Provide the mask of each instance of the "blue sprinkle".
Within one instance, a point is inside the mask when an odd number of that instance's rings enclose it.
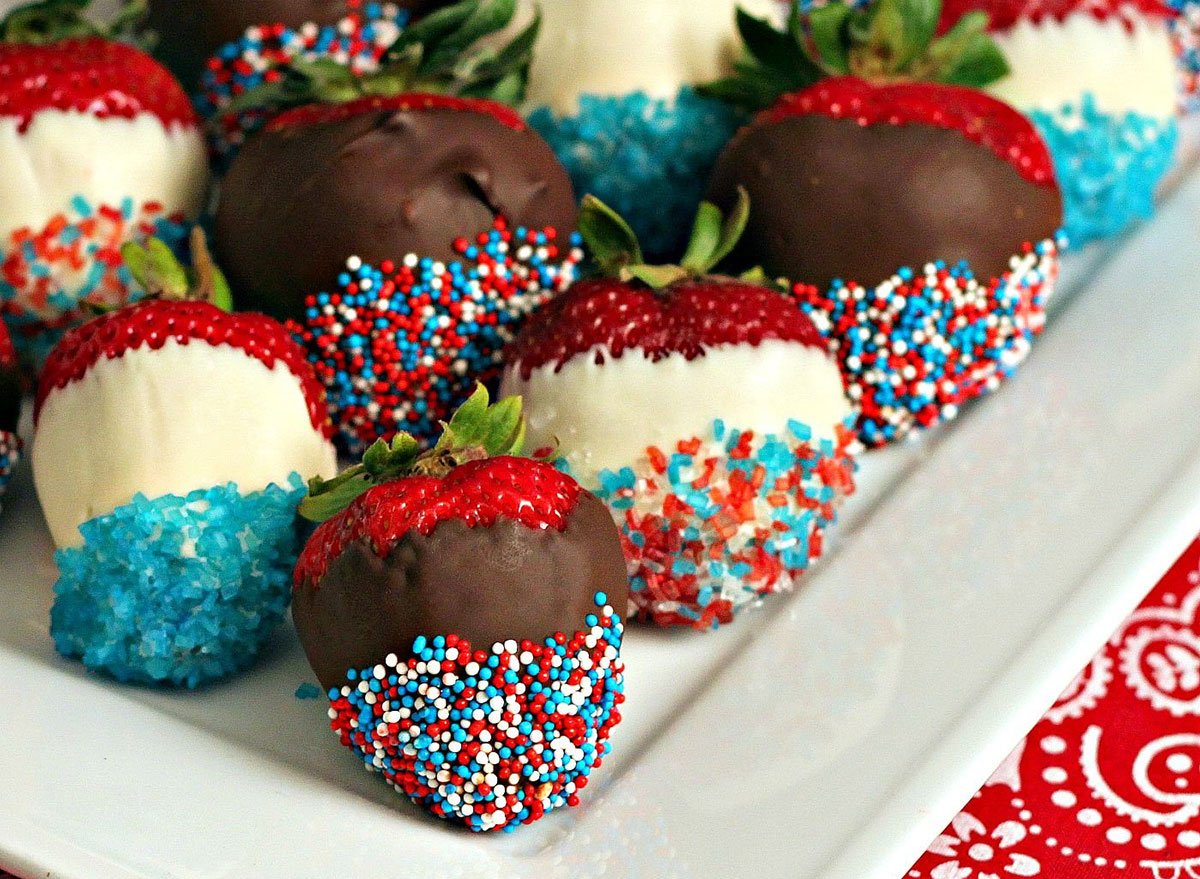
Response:
[[[1049,146],[1064,199],[1064,229],[1071,247],[1077,247],[1093,239],[1118,235],[1136,221],[1153,215],[1157,186],[1173,163],[1179,130],[1175,118],[1166,119],[1130,112],[1119,116],[1098,110],[1093,94],[1087,93],[1078,105],[1068,105],[1055,114],[1038,110],[1028,113]]]
[[[295,509],[307,491],[300,476],[293,473],[286,488],[275,485],[243,497],[233,483],[190,493],[186,496],[168,495],[151,500],[139,494],[129,504],[82,524],[83,546],[58,550],[55,556],[59,570],[51,616],[51,634],[60,653],[81,659],[85,666],[125,682],[194,687],[228,676],[248,666],[285,614],[291,595],[291,574],[299,550]],[[254,551],[246,549],[250,534],[257,538]],[[186,540],[194,551],[183,555],[180,550]]]
[[[616,97],[582,94],[578,116],[558,117],[546,107],[536,109],[529,117],[530,124],[548,141],[570,173],[577,192],[595,194],[629,221],[650,257],[672,255],[683,245],[716,159],[746,117],[721,102],[701,97],[691,88],[684,86],[673,100],[653,99],[641,91]]]
[[[306,700],[311,700],[319,698],[322,694],[322,690],[316,686],[310,683],[303,683],[296,688],[295,695],[295,699]]]

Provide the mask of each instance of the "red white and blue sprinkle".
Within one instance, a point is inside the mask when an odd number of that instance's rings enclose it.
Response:
[[[631,602],[639,617],[663,626],[680,625],[706,630],[731,622],[735,614],[771,594],[788,589],[823,552],[825,530],[835,523],[842,499],[854,492],[855,444],[851,424],[837,426],[835,439],[817,439],[807,425],[791,419],[786,433],[758,435],[717,420],[705,436],[682,439],[672,448],[649,447],[643,457],[618,471],[602,470],[595,494],[608,505],[621,532],[631,583]]]
[[[393,4],[346,0],[346,15],[334,25],[323,26],[309,23],[295,29],[277,23],[256,25],[247,29],[241,38],[220,48],[208,62],[194,105],[205,118],[218,118],[214,139],[214,150],[220,162],[227,163],[246,137],[263,126],[275,114],[268,108],[250,110],[235,114],[223,114],[234,99],[249,90],[279,79],[283,69],[296,60],[328,59],[343,64],[359,75],[376,72],[382,57],[409,20],[409,13]]]
[[[985,284],[978,281],[965,264],[949,267],[943,262],[929,263],[920,274],[906,268],[872,289],[836,280],[827,292],[809,285],[795,284],[791,293],[831,344],[840,365],[848,397],[858,416],[856,430],[865,446],[878,447],[955,417],[964,402],[997,388],[1027,356],[1034,338],[1045,327],[1045,307],[1058,275],[1060,243],[1049,239],[1026,247],[1011,260],[1009,272]]]
[[[455,408],[469,397],[477,381],[489,381],[500,375],[502,349],[514,338],[524,319],[548,298],[574,283],[582,252],[577,234],[561,247],[556,230],[511,229],[501,217],[488,232],[453,243],[462,259],[444,263],[413,255],[372,266],[352,256],[339,280],[341,290],[308,297],[304,324],[288,324],[304,348],[326,390],[341,449],[356,456],[376,440],[404,430],[421,439],[435,439]]]
[[[137,205],[129,198],[116,205],[95,205],[78,195],[67,208],[38,230],[26,227],[12,231],[0,243],[0,297],[4,318],[19,354],[24,362],[41,364],[65,331],[92,316],[81,310],[80,302],[84,300],[108,307],[120,306],[136,298],[137,289],[120,253],[121,244],[155,235],[173,246],[184,240],[191,226],[179,215],[166,215],[161,205],[153,201]]]
[[[382,775],[398,791],[439,816],[462,823],[473,831],[512,830],[563,806],[576,806],[591,773],[609,752],[609,732],[620,720],[624,667],[619,657],[623,632],[622,620],[601,591],[594,596],[596,611],[586,618],[586,629],[570,634],[556,633],[539,643],[509,640],[480,651],[454,634],[416,638],[409,659],[391,654],[375,667],[348,671],[348,683],[329,692],[331,727],[369,769]]]

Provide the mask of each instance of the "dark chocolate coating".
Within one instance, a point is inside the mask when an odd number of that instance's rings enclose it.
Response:
[[[772,275],[825,288],[836,278],[873,287],[905,266],[919,272],[925,264],[941,259],[951,265],[965,259],[977,278],[988,279],[1002,274],[1023,243],[1051,238],[1062,223],[1062,200],[1056,185],[1035,185],[986,147],[970,141],[959,132],[917,124],[860,126],[857,121],[807,114],[744,129],[722,153],[710,185],[709,197],[727,210],[734,202],[738,184],[746,187],[752,203],[749,227],[733,262],[739,267],[762,266]]]
[[[322,26],[335,24],[350,12],[346,0],[150,0],[147,27],[159,36],[155,54],[174,72],[190,93],[196,89],[206,62],[221,46],[239,39],[247,28],[255,25],[279,23],[293,29],[309,22]],[[418,15],[449,4],[454,0],[392,0],[398,7],[412,10]]]
[[[565,531],[535,531],[506,518],[489,528],[471,528],[458,521],[439,524],[429,536],[412,533],[401,539],[385,561],[363,542],[352,543],[331,565],[317,588],[304,583],[295,590],[292,614],[306,655],[324,689],[343,686],[348,669],[365,669],[382,662],[390,652],[406,660],[417,637],[457,634],[470,642],[472,649],[488,651],[494,643],[510,639],[540,641],[559,632],[569,635],[586,628],[586,616],[597,611],[594,594],[605,591],[610,605],[623,616],[627,607],[629,587],[619,536],[609,510],[595,496],[584,492],[569,516]]]
[[[365,112],[342,121],[266,130],[251,138],[234,162],[222,186],[215,224],[215,250],[240,306],[284,318],[301,318],[304,296],[336,289],[336,280],[351,255],[373,264],[414,253],[440,260],[456,259],[453,241],[488,231],[500,213],[512,224],[532,228],[555,227],[564,237],[575,230],[576,204],[570,179],[549,146],[532,129],[517,130],[484,113],[438,109]]]

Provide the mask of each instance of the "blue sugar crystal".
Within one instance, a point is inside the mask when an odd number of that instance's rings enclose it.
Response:
[[[226,677],[248,666],[285,614],[291,597],[291,575],[300,547],[295,508],[306,493],[302,479],[293,473],[286,487],[274,486],[242,496],[234,483],[192,492],[186,496],[167,495],[150,500],[139,494],[130,503],[81,525],[84,545],[56,552],[59,574],[51,616],[51,634],[59,652],[124,682],[194,687]]]
[[[578,195],[594,194],[629,221],[650,258],[676,256],[689,235],[693,219],[718,156],[741,124],[748,120],[744,114],[720,102],[701,97],[691,87],[683,87],[674,100],[654,99],[642,92],[612,97],[582,94],[577,115],[560,117],[545,107],[533,111],[528,122],[548,141],[570,174]]]
[[[1133,113],[1110,115],[1097,109],[1093,96],[1086,93],[1078,105],[1068,105],[1055,114],[1037,110],[1028,113],[1050,149],[1064,200],[1064,226],[1069,245],[1074,248],[1094,239],[1120,234],[1136,221],[1152,216],[1156,189],[1173,162],[1178,136],[1177,121]]]

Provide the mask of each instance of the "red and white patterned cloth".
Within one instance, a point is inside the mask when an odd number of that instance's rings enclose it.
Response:
[[[1059,699],[1043,719],[907,874],[912,879],[1007,879],[1011,877],[1046,877],[1050,879],[1200,879],[1200,542],[1199,538]]]
[[[1016,876],[1056,879],[1200,879],[1200,542],[1198,538],[1023,742],[907,874],[912,879],[1011,879]],[[0,879],[13,879],[1,870]]]

